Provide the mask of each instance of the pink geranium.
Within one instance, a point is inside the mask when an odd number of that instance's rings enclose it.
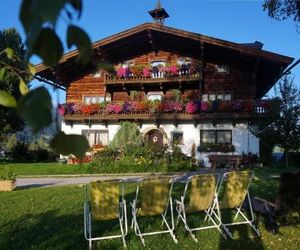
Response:
[[[148,77],[150,77],[150,73],[151,73],[149,68],[147,67],[146,66],[143,70],[143,76]]]
[[[170,66],[168,69],[170,73],[174,75],[178,75],[178,68],[175,64],[174,66]]]
[[[197,104],[195,102],[191,101],[189,102],[188,102],[185,109],[187,113],[192,114],[197,112]]]
[[[207,102],[201,102],[201,111],[205,111],[203,112],[209,111],[210,108],[210,104]]]
[[[118,103],[113,103],[115,104],[110,103],[112,104],[108,104],[106,107],[106,110],[108,113],[117,114],[121,113],[123,109],[123,105]]]
[[[120,77],[125,77],[126,75],[126,68],[120,67],[122,68],[117,69],[117,76]]]
[[[66,112],[66,110],[64,106],[59,104],[58,107],[58,113],[60,116],[64,116]]]

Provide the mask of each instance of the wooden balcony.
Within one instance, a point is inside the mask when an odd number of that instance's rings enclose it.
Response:
[[[191,89],[198,88],[199,81],[201,78],[199,73],[195,73],[191,74],[188,72],[179,72],[175,75],[162,73],[155,73],[157,74],[152,73],[147,77],[141,75],[137,76],[132,74],[126,77],[118,77],[114,75],[105,75],[105,81],[106,87],[109,91],[111,89],[115,91],[126,91],[136,89],[143,90],[159,90],[163,91],[175,87],[181,89]],[[185,83],[182,85],[180,84]]]
[[[103,105],[97,104],[84,105],[71,103],[66,104],[62,111],[66,122],[76,122],[90,124],[94,122],[107,123],[108,122],[133,121],[141,124],[144,122],[159,124],[164,123],[172,123],[176,125],[180,123],[192,123],[196,125],[203,122],[218,123],[226,121],[234,123],[251,121],[254,117],[258,115],[262,116],[269,111],[269,107],[266,101],[257,102],[253,101],[224,101],[220,103],[218,107],[213,105],[209,107],[207,102],[201,102],[201,109],[198,103],[193,101],[183,104],[177,101],[153,102],[144,103],[143,101],[127,101],[123,103],[117,102],[111,102]]]
[[[248,121],[253,118],[253,114],[245,112],[211,113],[204,113],[190,114],[184,112],[180,113],[154,113],[156,114],[148,113],[141,113],[119,114],[97,114],[89,116],[79,115],[81,114],[65,115],[64,118],[65,122],[70,123],[77,122],[81,122],[87,124],[100,122],[101,123],[107,123],[108,121],[112,122],[131,121],[135,122],[140,123],[140,125],[144,122],[148,122],[157,124],[170,123],[177,125],[181,123],[192,123],[196,126],[200,123],[205,122],[209,122],[216,123],[226,121],[232,122],[234,124],[238,122],[243,122]]]

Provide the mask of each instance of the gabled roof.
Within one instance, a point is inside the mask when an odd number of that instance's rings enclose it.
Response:
[[[265,95],[268,91],[275,83],[280,75],[294,59],[286,56],[263,50],[262,48],[263,44],[259,42],[241,44],[223,40],[187,31],[165,26],[157,23],[145,23],[140,25],[108,37],[97,41],[92,44],[95,58],[105,59],[111,63],[118,63],[151,52],[166,51],[176,53],[180,55],[201,59],[201,48],[203,48],[203,56],[205,60],[213,62],[219,62],[238,61],[247,64],[251,68],[249,73],[253,70],[258,85],[257,92],[257,97],[259,98]],[[91,70],[92,64],[84,68],[76,63],[76,57],[79,53],[77,49],[64,54],[59,63],[59,67],[56,71],[61,81],[58,85],[67,87],[71,80],[79,74],[83,74],[86,71]],[[53,82],[57,81],[56,75],[54,74],[52,69],[42,64],[35,65],[37,75]]]
[[[169,27],[155,23],[146,23],[97,41],[92,44],[92,48],[98,53],[100,49],[104,50],[105,54],[109,54],[110,50],[116,49],[115,44],[120,47],[127,45],[146,42],[149,44],[149,42],[158,36],[162,36],[162,39],[171,39],[175,37],[179,41],[185,41],[189,43],[185,44],[182,44],[182,46],[188,45],[192,47],[198,45],[198,50],[201,42],[205,46],[209,45],[211,46],[223,48],[227,50],[232,50],[244,55],[268,60],[284,64],[290,64],[293,60],[293,58],[262,50],[257,48],[257,46],[248,46],[251,44],[241,44],[219,39],[200,34]],[[74,50],[65,54],[61,59],[59,63],[64,63],[78,55],[78,50]],[[39,63],[36,67],[37,75],[49,67]],[[121,44],[117,44],[122,41],[124,42]],[[127,43],[123,41],[127,39]],[[157,43],[158,48],[160,47]]]

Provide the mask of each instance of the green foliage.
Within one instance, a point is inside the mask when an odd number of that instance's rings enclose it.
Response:
[[[16,102],[18,101],[22,94],[19,87],[20,85],[22,88],[22,92],[28,85],[29,77],[27,73],[28,68],[27,63],[25,56],[26,52],[20,36],[16,29],[8,29],[0,31],[0,140],[7,133],[15,132],[23,127],[23,122],[18,117],[14,108],[13,110],[12,108],[16,107]],[[22,80],[21,86],[20,84],[21,78]]]
[[[9,137],[5,146],[5,150],[7,154],[10,158],[16,162],[46,162],[53,161],[56,159],[57,155],[49,149],[49,147],[42,137],[36,141],[32,141],[28,142],[18,139],[16,135],[14,133],[13,135]]]
[[[300,2],[297,0],[264,0],[263,6],[263,10],[268,12],[269,17],[279,21],[285,20],[290,18],[294,20],[295,21],[298,28],[299,28],[300,16]]]
[[[261,140],[261,145],[266,148],[266,152],[270,152],[269,147],[273,148],[274,145],[278,145],[284,149],[286,153],[294,149],[298,149],[300,145],[300,89],[295,86],[293,77],[289,76],[285,76],[279,83],[279,96],[273,99],[271,107],[270,112],[266,114],[262,117],[257,117],[254,124],[251,129],[254,134]],[[266,157],[263,154],[262,157]],[[268,156],[265,158],[269,158]],[[288,159],[286,156],[286,160]]]
[[[15,98],[10,94],[8,92],[0,90],[0,105],[7,107],[16,107],[17,105]]]
[[[32,129],[34,133],[39,132],[43,128],[51,124],[52,120],[51,112],[52,106],[51,98],[47,90],[43,87],[39,87],[31,91],[23,97],[21,99],[18,106],[18,113],[28,124]]]
[[[122,122],[120,127],[118,131],[110,144],[110,147],[117,149],[125,153],[128,150],[133,150],[130,148],[137,146],[139,147],[142,144],[141,139],[140,131],[136,124],[131,122],[125,121],[127,122]]]
[[[57,35],[52,29],[48,28],[43,28],[35,40],[32,45],[32,51],[42,59],[45,65],[50,66],[54,66],[59,60],[62,57],[63,53],[63,47],[62,43]],[[45,46],[46,43],[49,46]]]
[[[0,173],[0,180],[10,180],[14,181],[16,180],[16,176],[12,171],[8,171],[7,169],[7,171]]]
[[[73,25],[69,25],[67,32],[67,42],[68,48],[71,48],[73,44],[74,45],[76,46],[79,52],[78,60],[83,64],[85,65],[89,63],[90,63],[93,53],[91,49],[91,43],[90,39],[86,33],[82,29],[78,27]]]
[[[80,135],[76,135],[72,134],[73,135],[67,135],[63,132],[59,132],[52,140],[50,144],[51,148],[52,148],[58,153],[65,155],[74,154],[77,158],[81,159],[85,156],[85,152],[87,152],[88,151],[90,147],[86,137]]]
[[[73,45],[75,45],[79,52],[79,62],[83,64],[87,64],[91,62],[93,54],[91,48],[91,44],[90,39],[84,30],[72,24],[74,17],[80,18],[82,10],[82,0],[46,0],[42,1],[36,0],[23,0],[20,11],[20,19],[23,25],[27,38],[27,44],[30,57],[31,56],[36,54],[42,58],[44,64],[51,67],[56,65],[62,56],[64,51],[61,40],[56,33],[56,24],[60,16],[63,16],[68,19],[67,36],[67,44],[69,48]]]

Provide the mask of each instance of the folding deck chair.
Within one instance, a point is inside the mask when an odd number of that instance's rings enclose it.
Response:
[[[229,237],[233,238],[231,233],[227,227],[237,225],[244,224],[248,224],[259,236],[260,234],[258,230],[253,223],[254,221],[254,216],[249,193],[249,188],[253,178],[254,174],[252,171],[237,171],[235,172],[230,172],[224,173],[221,179],[220,184],[217,191],[218,195],[219,204],[221,211],[225,209],[229,210],[232,209],[236,211],[235,218],[234,216],[233,222],[224,223],[223,216],[220,217],[221,223],[223,228],[229,236]],[[242,205],[247,197],[249,205],[250,219],[242,210]],[[240,214],[243,219],[242,221],[236,221],[236,220]]]
[[[180,200],[176,200],[177,205],[176,209],[178,213],[177,224],[178,224],[180,218],[183,221],[185,228],[191,235],[193,239],[198,243],[198,240],[192,232],[207,229],[216,228],[223,236],[226,240],[226,235],[222,231],[221,226],[219,206],[216,193],[217,187],[217,178],[215,174],[205,174],[201,175],[195,175],[188,178],[185,187],[183,195]],[[194,213],[199,213],[203,211],[206,215],[205,220],[209,221],[211,225],[194,228],[190,228],[187,221],[187,214]]]
[[[158,234],[169,233],[176,244],[179,243],[175,236],[173,232],[174,228],[174,219],[173,212],[172,199],[171,194],[173,186],[173,178],[159,177],[157,178],[143,179],[139,180],[136,191],[136,195],[135,198],[131,204],[132,208],[132,228],[134,228],[135,234],[140,237],[143,246],[145,246],[144,236]],[[151,232],[146,232],[142,233],[137,219],[139,217],[154,216],[156,215],[161,215],[163,220],[162,225],[166,224],[164,225],[168,228],[166,230]],[[168,210],[170,211],[171,219],[171,227],[166,218]]]
[[[128,229],[127,225],[126,202],[124,198],[124,184],[120,181],[96,181],[98,182],[93,182],[86,186],[86,200],[84,206],[84,234],[86,239],[89,243],[89,249],[93,248],[92,247],[92,241],[102,240],[107,239],[122,238],[123,244],[125,248],[126,246],[125,235],[126,237]],[[114,219],[119,219],[121,233],[120,235],[116,235],[97,237],[92,237],[92,221],[101,221],[112,220]]]

